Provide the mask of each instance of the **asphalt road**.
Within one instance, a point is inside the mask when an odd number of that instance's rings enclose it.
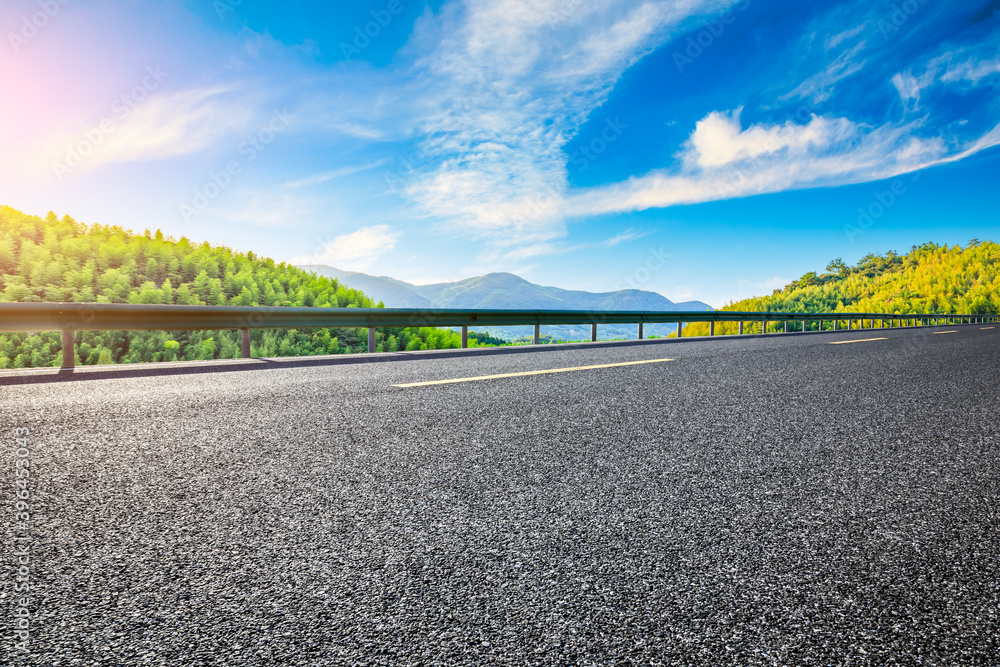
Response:
[[[3,554],[0,585],[4,664],[85,665],[475,665],[588,664],[771,665],[1000,664],[1000,328],[968,327],[780,336],[309,367],[279,367],[171,376],[135,376],[1,386]],[[18,428],[30,428],[30,603],[29,653],[12,650],[16,608],[15,505],[15,435]],[[404,388],[396,384],[657,359],[672,361]],[[833,341],[883,339],[835,346]]]

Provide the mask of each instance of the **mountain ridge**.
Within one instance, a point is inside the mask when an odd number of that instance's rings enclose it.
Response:
[[[711,306],[699,301],[675,302],[655,292],[635,289],[618,290],[610,292],[592,292],[539,285],[512,273],[494,272],[458,281],[417,285],[386,276],[376,276],[319,264],[300,264],[295,267],[323,276],[334,277],[363,291],[372,298],[383,302],[386,307],[407,308],[460,308],[602,310],[651,310],[655,311],[712,310]]]
[[[328,265],[312,264],[295,267],[323,276],[334,278],[361,291],[390,308],[513,309],[612,311],[618,310],[667,312],[674,311],[712,311],[711,306],[699,301],[676,303],[655,292],[633,289],[619,290],[612,292],[591,292],[539,285],[511,273],[495,272],[458,281],[418,286],[393,278],[343,270]],[[554,325],[542,327],[545,333],[559,340],[590,340],[590,325]],[[527,326],[508,326],[504,327],[478,327],[473,329],[498,337],[513,340],[532,334],[532,328]],[[638,329],[632,325],[602,324],[599,328],[600,338],[636,338]],[[647,324],[644,332],[649,336],[665,336],[676,331],[675,324]]]

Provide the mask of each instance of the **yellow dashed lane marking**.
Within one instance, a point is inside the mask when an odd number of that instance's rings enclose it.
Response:
[[[646,360],[616,363],[563,368],[521,372],[440,380],[399,384],[391,385],[395,387],[406,388],[476,381],[557,373],[626,366],[674,361],[674,359],[654,359]]]
[[[993,329],[996,327],[981,327],[982,330],[986,330]]]
[[[957,330],[950,330],[952,331],[947,331],[931,332],[936,335],[942,334],[946,334],[957,333]]]
[[[884,337],[878,337],[880,338],[858,339],[854,340],[838,341],[830,342],[829,344],[837,345],[842,344],[856,343],[863,342],[875,341],[884,340],[888,339]]]

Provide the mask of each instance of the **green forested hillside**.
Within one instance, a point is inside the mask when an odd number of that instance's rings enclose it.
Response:
[[[0,207],[0,302],[57,301],[118,303],[359,307],[381,307],[363,293],[331,279],[248,253],[164,237],[160,232],[136,234],[122,228],[78,223],[68,216],[58,219],[52,212],[45,219],[27,215],[8,207]],[[238,331],[170,332],[77,332],[78,364],[231,358],[240,356]],[[367,351],[367,332],[354,329],[255,330],[251,333],[253,356],[282,356],[328,354]],[[0,368],[57,365],[61,359],[61,341],[59,332],[0,333]],[[378,329],[377,340],[379,351],[450,348],[461,346],[459,334],[435,328]],[[470,338],[470,346],[481,344],[477,338]]]
[[[901,314],[961,313],[982,314],[1000,312],[1000,244],[973,240],[966,246],[939,246],[931,243],[915,246],[905,256],[890,252],[883,255],[869,254],[852,267],[838,259],[831,262],[823,274],[810,273],[768,296],[733,302],[720,309],[735,311],[814,312],[871,312]],[[687,335],[707,335],[707,324],[693,324],[684,328]],[[733,333],[737,324],[716,325],[716,333]],[[758,333],[761,324],[755,323]]]

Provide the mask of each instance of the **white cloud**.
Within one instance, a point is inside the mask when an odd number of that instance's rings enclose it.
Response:
[[[966,81],[970,82],[974,85],[978,85],[982,79],[993,74],[1000,73],[1000,57],[987,60],[968,60],[957,64],[949,68],[941,77],[941,81],[946,82]]]
[[[810,99],[813,104],[819,104],[827,100],[832,94],[835,84],[861,70],[867,61],[863,60],[859,61],[854,58],[866,47],[866,42],[862,41],[842,53],[821,71],[806,79],[794,89],[780,98],[785,100],[795,98]]]
[[[471,0],[459,9],[452,7],[444,12],[443,38],[436,50],[419,61],[421,90],[435,90],[434,99],[424,99],[422,109],[430,110],[420,123],[420,152],[431,166],[415,170],[402,189],[425,216],[438,220],[449,230],[484,238],[502,247],[527,245],[522,254],[542,251],[566,233],[559,205],[567,188],[566,157],[562,148],[604,100],[625,69],[660,44],[687,19],[720,11],[737,0],[682,0],[672,3],[637,0],[545,0],[537,2]]]
[[[922,80],[915,77],[908,71],[907,72],[897,73],[891,80],[899,95],[905,110],[917,110],[919,106],[921,91],[926,85]]]
[[[677,285],[672,292],[672,301],[685,301],[695,299],[695,292],[693,287],[686,285]]]
[[[858,35],[868,26],[867,22],[859,25],[853,28],[843,31],[832,36],[825,41],[825,50],[831,50],[838,46],[842,42]]]
[[[853,123],[844,119],[830,119],[814,116],[808,124],[798,125],[790,121],[782,125],[757,125],[742,131],[740,120],[741,107],[730,114],[713,112],[697,123],[694,131],[686,145],[684,156],[685,162],[704,168],[718,167],[747,159],[754,159],[780,152],[796,154],[825,147],[843,139],[855,131]]]
[[[565,254],[581,250],[605,247],[612,247],[650,235],[652,231],[637,231],[630,228],[613,236],[600,241],[571,244],[562,243],[557,241],[532,243],[495,251],[487,257],[487,261],[494,262],[523,259],[548,255]]]
[[[674,172],[663,170],[615,184],[597,187],[575,193],[566,199],[565,209],[568,216],[590,216],[704,202],[805,188],[846,184],[878,180],[940,164],[956,161],[989,147],[1000,144],[1000,125],[965,146],[949,146],[940,138],[923,139],[913,135],[921,121],[898,125],[889,124],[874,128],[858,125],[846,119],[815,117],[805,126],[757,125],[742,131],[738,124],[738,113],[724,114],[713,112],[698,124],[682,158],[682,168]],[[726,144],[716,140],[721,136],[726,137]]]
[[[601,242],[600,245],[612,247],[624,242],[635,240],[645,237],[651,234],[651,231],[637,231],[632,229],[628,229],[620,233]]]
[[[108,119],[115,125],[113,131],[106,134],[84,165],[91,167],[114,162],[129,162],[167,158],[199,151],[217,141],[221,137],[243,131],[252,124],[256,111],[248,99],[233,87],[218,86],[207,88],[189,89],[167,94],[155,94],[147,100],[137,103],[122,119],[114,118]]]
[[[286,192],[276,191],[271,189],[243,190],[228,193],[221,198],[217,206],[213,205],[210,209],[211,214],[222,220],[265,227],[279,227],[287,229],[294,229],[310,218],[319,207],[318,202],[296,196]]]
[[[969,44],[959,47],[947,46],[936,56],[926,60],[923,65],[923,72],[917,76],[911,69],[895,74],[891,79],[899,94],[905,110],[910,111],[919,109],[922,91],[937,84],[977,86],[985,79],[1000,72],[1000,58],[996,54],[996,41],[1000,37],[1000,33],[995,33],[988,38],[978,43]]]
[[[363,271],[369,268],[379,256],[393,249],[402,234],[388,225],[380,224],[361,228],[351,233],[341,235],[318,247],[314,255],[292,258],[291,264],[329,264],[345,270]]]
[[[298,180],[285,182],[281,187],[295,189],[309,186],[329,181],[338,178],[369,170],[385,164],[385,160],[379,161],[365,165],[349,166],[312,175]]]

